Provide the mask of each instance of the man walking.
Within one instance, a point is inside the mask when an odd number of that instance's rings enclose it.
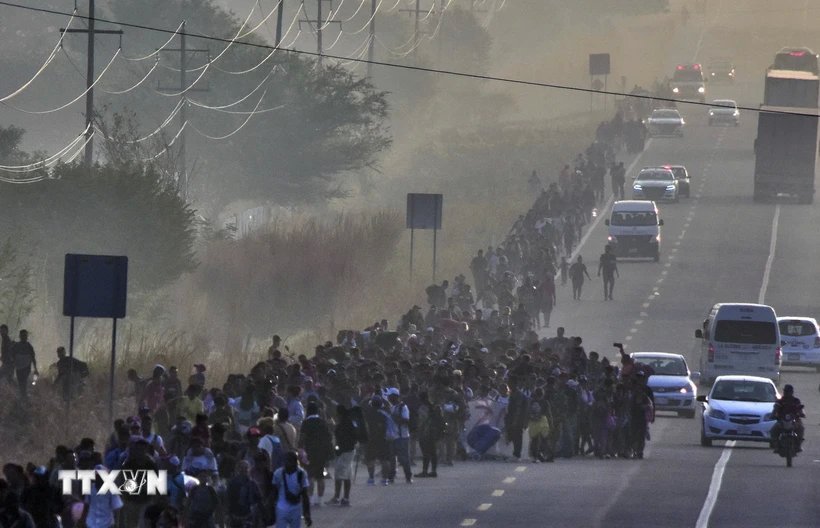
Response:
[[[28,380],[33,366],[34,374],[39,376],[36,363],[35,352],[32,346],[28,341],[28,334],[27,330],[20,330],[19,335],[19,341],[12,346],[12,355],[21,398],[26,399],[27,395]]]
[[[612,300],[612,296],[614,285],[615,277],[619,275],[617,264],[617,259],[613,252],[610,245],[605,245],[605,252],[600,256],[597,276],[601,276],[603,272],[603,281],[605,300]]]
[[[0,362],[3,364],[0,367],[0,380],[5,379],[11,383],[13,382],[14,372],[14,362],[12,354],[12,350],[13,342],[9,335],[9,330],[7,324],[2,324],[0,327]]]
[[[583,262],[583,258],[579,255],[575,263],[573,263],[569,270],[569,273],[572,284],[573,294],[573,299],[580,300],[585,277],[591,279],[586,266]]]

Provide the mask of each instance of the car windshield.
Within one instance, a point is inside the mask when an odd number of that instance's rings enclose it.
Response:
[[[670,171],[660,170],[653,171],[643,171],[637,176],[636,181],[645,181],[649,180],[656,181],[670,181],[674,180],[674,176]]]
[[[618,226],[653,226],[658,224],[656,213],[652,212],[636,212],[619,211],[613,212],[609,225]]]
[[[725,108],[734,109],[736,108],[736,104],[734,101],[720,100],[715,100],[711,105],[717,109]]]
[[[666,119],[671,118],[679,118],[680,114],[675,110],[655,110],[652,114],[651,118],[662,118]]]
[[[818,74],[818,60],[816,55],[808,50],[792,50],[778,53],[775,58],[773,65],[775,69],[786,70],[806,71]]]
[[[639,356],[634,359],[639,363],[643,363],[650,366],[654,371],[654,375],[665,376],[687,376],[688,374],[685,362],[680,358],[653,357],[651,356]]]
[[[673,76],[673,81],[688,82],[702,82],[703,80],[702,72],[699,70],[683,69],[685,70],[676,70]]]
[[[718,320],[714,336],[716,341],[740,344],[777,344],[777,327],[772,322],[760,321],[730,320]]]
[[[779,325],[781,336],[795,337],[812,336],[816,335],[817,332],[814,324],[808,321],[794,320],[785,320],[779,322]]]
[[[740,401],[755,402],[774,402],[778,399],[775,389],[771,384],[764,382],[745,380],[719,380],[712,389],[710,399],[715,400]]]

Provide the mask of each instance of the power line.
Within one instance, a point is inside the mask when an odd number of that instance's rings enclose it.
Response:
[[[589,93],[634,99],[686,104],[703,107],[711,107],[710,103],[650,95],[636,94],[610,90],[595,90],[591,88],[515,78],[505,77],[428,67],[363,59],[357,59],[331,54],[322,54],[305,50],[290,49],[263,44],[201,35],[193,33],[186,33],[188,36],[226,43],[232,43],[266,50],[282,49],[294,54],[312,57],[333,59],[341,61],[348,61],[396,69],[484,81],[489,81],[522,86],[566,91],[589,94]],[[125,22],[121,22],[97,17],[96,21],[120,25],[124,27],[168,34],[175,33],[172,30]],[[49,14],[68,16],[72,13],[50,9],[33,7],[0,0],[0,5]],[[761,113],[799,115],[817,118],[817,114],[769,110],[748,106],[738,106],[739,110]],[[88,16],[76,15],[78,19],[88,19]]]

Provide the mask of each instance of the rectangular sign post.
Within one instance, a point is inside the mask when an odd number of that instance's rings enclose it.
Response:
[[[69,409],[71,400],[74,344],[74,326],[76,317],[109,318],[113,319],[111,366],[109,381],[109,422],[113,420],[113,407],[115,380],[116,354],[116,330],[117,320],[126,316],[128,258],[123,256],[65,254],[63,315],[70,317],[70,336],[69,349],[70,365],[67,379],[68,391],[66,396]]]
[[[406,224],[406,228],[410,229],[411,233],[410,244],[410,277],[412,280],[413,268],[414,236],[415,229],[433,229],[433,280],[435,283],[437,248],[437,231],[441,228],[442,222],[443,194],[407,193]]]
[[[592,90],[599,89],[593,86],[593,78],[596,76],[604,76],[603,88],[606,93],[608,75],[611,73],[610,54],[607,53],[589,54],[589,72]],[[592,102],[594,94],[590,91],[590,105],[592,110]],[[604,94],[604,111],[606,111],[606,94]]]

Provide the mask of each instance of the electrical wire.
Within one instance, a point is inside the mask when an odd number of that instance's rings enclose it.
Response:
[[[397,9],[401,3],[403,1],[401,0],[397,0],[395,4],[390,8],[385,11],[385,13],[389,13]]]
[[[220,110],[232,107],[242,103],[261,88],[270,78],[273,74],[278,69],[278,65],[275,65],[262,81],[252,90],[242,98],[229,104],[218,106],[210,106],[192,99],[187,99],[188,102],[195,106],[210,110]]]
[[[151,138],[161,132],[164,128],[168,126],[171,122],[181,110],[185,103],[185,99],[180,99],[180,100],[169,115],[166,118],[155,130],[145,136],[132,140],[127,141],[127,143],[132,144],[141,143]]]
[[[168,46],[176,37],[182,28],[185,23],[183,20],[171,36],[162,46],[158,48],[153,52],[149,54],[142,57],[130,57],[123,55],[123,58],[128,61],[139,62],[150,58],[156,56]]]
[[[420,66],[375,60],[359,59],[354,62],[395,69],[484,81],[489,81],[520,86],[583,93],[613,96],[631,99],[687,104],[691,106],[710,107],[709,102],[690,101],[661,96],[636,94],[611,90],[597,90],[580,86],[569,85],[510,77],[504,77],[453,70]],[[94,17],[94,21],[119,25],[125,27],[147,31],[170,34],[172,30],[140,24],[118,21],[100,17]],[[739,105],[738,110],[776,115],[795,115],[809,117],[817,117],[817,113],[803,112],[792,112],[783,110],[761,109],[753,106]],[[28,6],[4,0],[0,0],[0,5],[47,14],[68,16],[72,13],[58,10]],[[234,42],[239,45],[268,50],[277,48],[268,44],[242,41],[236,42],[229,39],[217,37],[204,37],[200,35],[184,33],[188,36],[225,43]],[[322,54],[306,50],[288,49],[290,53],[303,56],[329,59],[350,60],[349,57],[330,54]],[[88,16],[76,15],[77,18],[88,20]],[[280,45],[278,49],[287,49]]]
[[[42,160],[32,163],[21,165],[11,166],[13,165],[0,165],[0,170],[8,172],[29,172],[34,169],[38,170],[52,163],[64,155],[68,151],[76,145],[90,129],[90,125],[67,145],[51,156]]]
[[[351,21],[357,16],[359,12],[365,4],[367,0],[361,0],[360,4],[355,11],[351,16],[345,19],[341,20],[343,24]]]
[[[1,98],[0,99],[0,103],[4,103],[18,95],[27,89],[47,68],[55,58],[59,49],[62,47],[63,40],[74,19],[77,15],[77,10],[76,7],[66,25],[66,31],[62,32],[60,37],[57,43],[49,55],[46,60],[29,80],[13,92]]]
[[[252,8],[248,16],[240,27],[235,36],[230,40],[225,48],[213,59],[209,60],[195,80],[188,86],[182,90],[174,93],[162,92],[155,89],[156,93],[169,97],[176,97],[184,95],[194,87],[204,76],[208,71],[212,64],[218,61],[232,46],[237,40],[242,31],[249,21],[255,9],[256,8]],[[208,37],[213,39],[216,37]]]
[[[121,49],[118,49],[114,54],[111,59],[103,70],[94,81],[94,82],[75,98],[67,103],[56,108],[42,111],[34,111],[21,108],[6,102],[3,102],[3,104],[18,111],[28,114],[39,115],[49,114],[57,112],[67,108],[77,102],[96,86],[96,85],[104,76],[119,55]]]
[[[169,143],[165,145],[163,149],[156,154],[152,156],[143,159],[140,161],[147,162],[153,161],[155,160],[167,152],[175,143],[177,139],[181,136],[183,132],[186,128],[189,123],[187,119],[182,125],[176,134]]]
[[[192,129],[200,135],[208,139],[218,141],[224,140],[229,138],[233,136],[243,129],[250,121],[257,112],[267,92],[267,88],[263,93],[256,105],[254,109],[247,117],[243,123],[236,129],[232,132],[223,136],[211,136],[204,133],[192,125]]]
[[[243,34],[238,36],[237,38],[243,38],[253,33],[266,23],[267,21],[273,14],[281,5],[283,0],[278,0],[278,3],[274,7],[267,15],[263,17],[262,21],[256,26],[251,29],[247,32]],[[256,3],[259,5],[259,2]]]
[[[157,68],[160,62],[158,56],[153,65],[145,75],[135,84],[129,88],[124,90],[116,91],[106,90],[105,88],[101,88],[101,91],[107,94],[114,95],[122,95],[130,92],[134,90],[143,84],[151,75]]]
[[[353,32],[349,32],[341,31],[344,33],[350,35],[356,35],[362,32],[369,27],[369,26],[374,19],[380,8],[384,0],[379,0],[379,1],[366,23],[359,29]]]
[[[351,57],[361,58],[367,50],[370,43],[373,39],[373,36],[369,36],[351,53]],[[349,59],[338,61],[339,66],[346,66],[350,64],[356,60],[354,59]]]
[[[263,109],[261,109],[254,111],[236,111],[217,109],[212,109],[215,111],[235,115],[241,115],[258,114],[267,113],[280,110],[289,105],[285,104],[282,104],[275,107]]]

